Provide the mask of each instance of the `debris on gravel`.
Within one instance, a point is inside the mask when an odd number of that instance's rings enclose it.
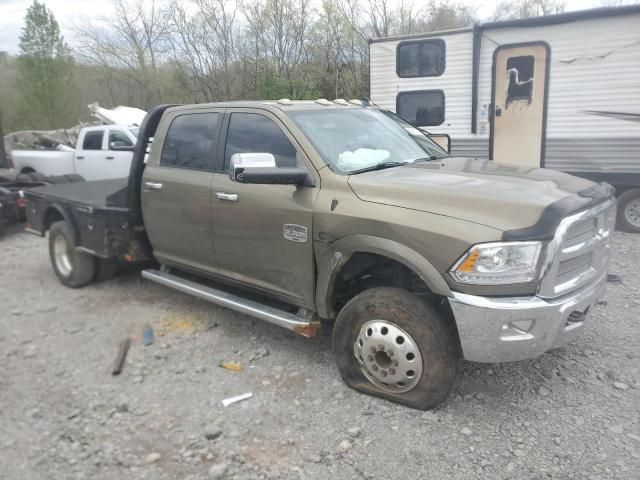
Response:
[[[152,452],[146,457],[145,462],[148,463],[152,463],[156,462],[162,458],[162,456],[160,453],[156,452]]]
[[[204,436],[205,435],[206,440],[214,440],[220,437],[223,433],[221,428],[220,428],[216,425],[210,425],[205,428]]]
[[[215,480],[222,479],[226,473],[228,469],[228,465],[225,463],[221,463],[219,464],[215,464],[210,467],[208,471],[208,475],[210,480]]]
[[[611,270],[624,277],[624,283],[608,283],[606,305],[595,306],[582,335],[568,345],[530,361],[499,364],[462,363],[460,379],[447,403],[430,412],[417,411],[347,389],[334,366],[329,326],[312,340],[143,280],[136,271],[79,290],[62,287],[50,269],[46,241],[15,230],[0,239],[0,471],[1,479],[191,480],[224,479],[340,480],[385,478],[486,479],[630,480],[640,478],[640,321],[640,273],[631,259],[640,257],[640,236],[616,232],[613,238]],[[119,376],[110,375],[119,344],[130,334],[130,347]],[[216,367],[219,359],[230,359],[245,366],[240,374]],[[250,391],[254,397],[225,408],[220,401]],[[142,335],[146,324],[154,330],[154,345],[144,348]]]
[[[343,453],[345,453],[349,451],[353,446],[353,444],[347,439],[343,439],[338,446],[338,452]]]

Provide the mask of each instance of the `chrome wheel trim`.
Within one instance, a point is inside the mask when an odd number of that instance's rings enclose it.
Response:
[[[391,393],[402,393],[410,391],[419,383],[423,370],[423,359],[417,344],[413,338],[404,330],[392,323],[384,320],[372,320],[363,324],[354,344],[354,354],[362,372],[368,380],[383,391]]]
[[[625,218],[629,223],[635,227],[640,228],[640,198],[636,198],[627,203],[624,209],[624,214]]]
[[[58,235],[54,240],[53,251],[54,249],[54,259],[58,272],[65,277],[68,277],[71,273],[73,269],[69,253],[68,245],[66,240],[64,236]]]

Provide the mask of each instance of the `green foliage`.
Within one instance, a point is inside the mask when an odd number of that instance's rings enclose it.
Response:
[[[564,12],[566,2],[562,0],[506,0],[498,3],[493,16],[493,20],[502,20],[528,18],[560,13]]]
[[[269,99],[274,99],[287,98],[292,96],[292,92],[290,87],[290,83],[286,79],[282,78],[274,71],[267,71],[264,75],[259,78],[257,85],[257,92],[258,98]]]
[[[473,24],[473,11],[470,7],[457,3],[444,2],[438,3],[433,1],[427,6],[428,18],[423,31],[436,31],[460,28],[469,26]]]
[[[52,13],[45,5],[35,0],[27,11],[20,41],[20,54],[17,65],[18,71],[19,116],[17,122],[17,127],[24,128],[43,129],[67,127],[77,122],[79,107],[75,94],[74,63],[70,55],[70,51],[60,33],[59,26]]]

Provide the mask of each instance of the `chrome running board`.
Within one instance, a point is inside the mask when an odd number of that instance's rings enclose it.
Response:
[[[142,270],[142,277],[160,284],[216,304],[248,315],[287,329],[307,337],[314,337],[320,325],[318,318],[310,319],[250,300],[192,281],[188,280],[164,271],[152,269]]]

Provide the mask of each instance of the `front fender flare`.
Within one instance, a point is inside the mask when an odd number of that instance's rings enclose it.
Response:
[[[317,256],[318,268],[318,276],[316,288],[316,308],[319,316],[323,318],[334,318],[337,313],[333,311],[332,302],[332,292],[336,277],[344,264],[356,253],[369,253],[381,255],[399,262],[418,274],[433,293],[448,297],[452,296],[451,290],[438,270],[424,257],[412,249],[395,241],[380,237],[361,235],[357,235],[343,238],[326,246]]]

